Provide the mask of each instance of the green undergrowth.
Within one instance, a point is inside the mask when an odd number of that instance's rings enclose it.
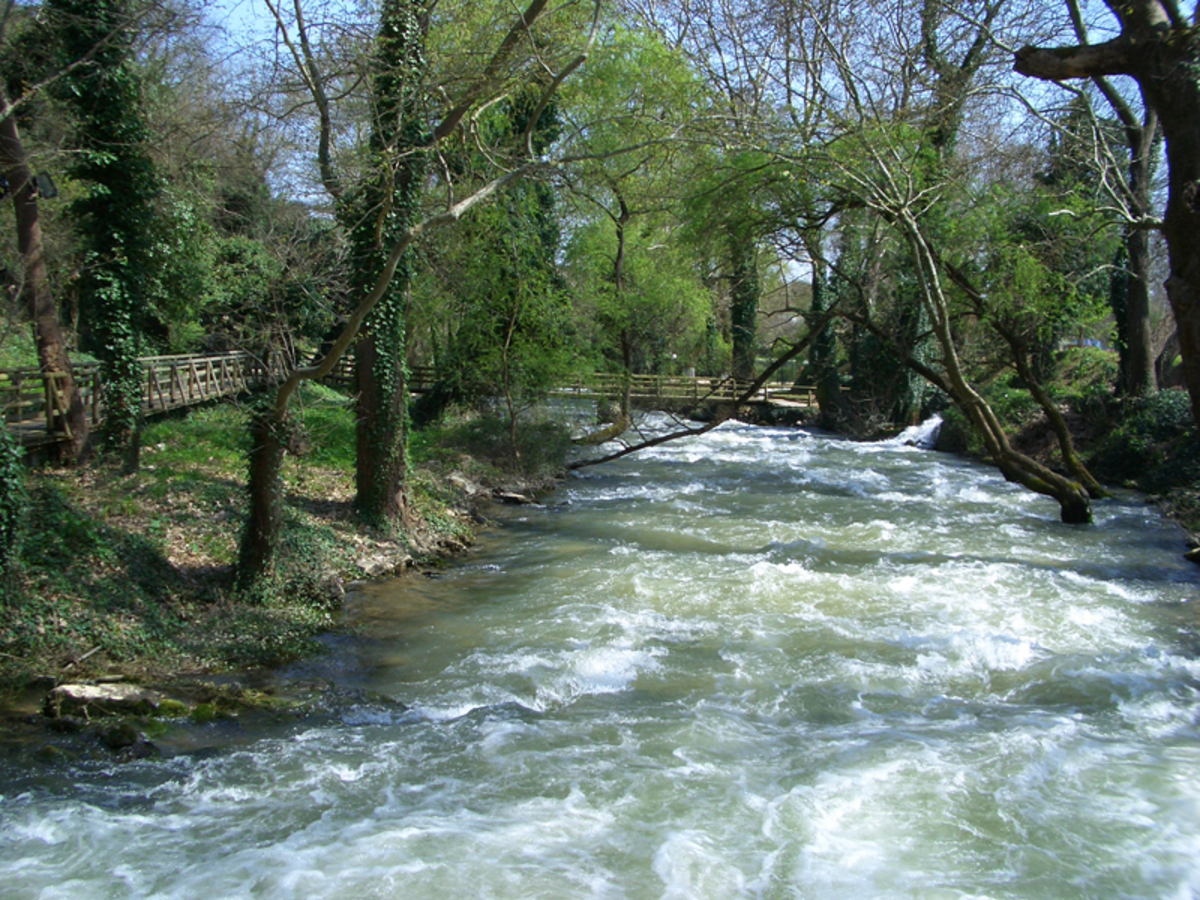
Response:
[[[570,431],[562,424],[549,419],[532,418],[518,428],[515,454],[508,424],[504,419],[458,410],[446,415],[440,422],[416,433],[412,443],[412,455],[415,463],[438,466],[455,465],[467,467],[470,475],[487,484],[506,484],[516,479],[532,484],[548,484],[561,475],[571,446]]]
[[[1097,477],[1106,482],[1136,489],[1151,495],[1193,535],[1200,535],[1200,436],[1193,421],[1189,396],[1183,390],[1165,390],[1144,398],[1132,398],[1115,405],[1102,437],[1088,453],[1088,464]]]
[[[322,387],[305,386],[294,408],[301,436],[285,462],[286,504],[277,578],[252,597],[234,593],[231,573],[246,512],[245,486],[248,410],[229,404],[194,410],[187,415],[153,421],[144,429],[140,470],[125,476],[119,460],[102,457],[82,469],[36,469],[25,476],[26,509],[13,573],[0,583],[0,692],[13,690],[33,676],[65,678],[114,674],[150,678],[274,665],[314,651],[317,636],[333,627],[340,596],[336,583],[363,576],[355,562],[382,549],[403,558],[470,542],[472,525],[454,471],[485,485],[552,470],[552,453],[565,452],[564,438],[550,426],[538,425],[521,435],[522,464],[506,463],[500,448],[508,433],[492,423],[462,419],[413,436],[412,508],[415,531],[397,536],[379,534],[358,524],[353,514],[354,409],[345,396]]]

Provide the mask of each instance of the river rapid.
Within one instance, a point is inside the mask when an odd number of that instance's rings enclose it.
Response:
[[[1189,898],[1200,895],[1200,671],[1196,602],[1200,571],[1183,561],[1181,533],[1135,498],[1098,502],[1094,527],[1062,526],[1054,503],[1004,483],[993,469],[895,442],[862,445],[807,432],[731,425],[573,476],[541,506],[513,508],[474,554],[437,576],[373,584],[351,595],[346,614],[363,635],[332,641],[329,655],[292,672],[378,692],[397,703],[361,703],[327,719],[248,734],[212,753],[182,753],[164,761],[0,773],[0,894],[8,898],[704,898]]]

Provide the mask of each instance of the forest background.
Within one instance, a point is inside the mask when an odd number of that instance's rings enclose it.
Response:
[[[0,153],[6,199],[0,249],[5,306],[0,367],[36,366],[64,377],[73,438],[33,472],[9,430],[0,430],[0,578],[3,582],[0,670],[13,685],[35,673],[270,663],[301,652],[330,619],[348,572],[382,573],[470,539],[473,495],[531,491],[565,467],[571,438],[540,412],[548,391],[591,371],[779,379],[817,386],[815,425],[869,438],[940,412],[945,446],[987,458],[1007,478],[1056,501],[1064,523],[1084,524],[1108,484],[1148,490],[1195,528],[1198,468],[1194,423],[1200,390],[1200,174],[1189,169],[1200,126],[1200,21],[1171,2],[1042,4],[1017,0],[819,0],[509,3],[421,0],[344,3],[247,0],[219,13],[189,0],[5,0],[0,24]],[[234,350],[284,361],[278,384],[236,405],[151,424],[139,416],[140,356]],[[99,362],[106,383],[104,432],[90,435],[70,371],[83,360]],[[410,405],[409,372],[431,366],[436,386]],[[627,391],[609,417],[620,434],[633,414]],[[707,428],[739,411],[736,403],[707,412]]]

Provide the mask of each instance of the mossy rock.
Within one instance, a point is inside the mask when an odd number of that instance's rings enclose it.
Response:
[[[222,716],[216,707],[210,703],[200,703],[191,712],[190,716],[193,721],[199,724],[203,724],[211,722]]]
[[[164,718],[175,718],[187,716],[191,711],[187,704],[177,700],[169,698],[165,698],[158,704],[157,715]]]

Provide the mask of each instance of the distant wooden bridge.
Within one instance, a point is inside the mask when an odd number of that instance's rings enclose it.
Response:
[[[729,402],[744,396],[754,383],[729,377],[681,376],[634,374],[629,376],[630,398],[638,401]],[[573,397],[622,398],[627,377],[622,373],[595,372],[578,376],[568,384],[550,390],[552,396]],[[782,382],[768,382],[758,387],[749,399],[803,407],[817,406],[815,387]],[[409,370],[408,385],[410,392],[419,394],[430,390],[439,378],[434,366],[412,366]],[[341,360],[328,380],[347,390],[354,389],[353,358],[349,354]]]
[[[142,358],[142,413],[148,416],[244,393],[284,377],[284,363],[278,356],[268,361],[248,352],[236,351],[223,354],[156,356]],[[35,367],[0,369],[0,407],[4,424],[15,432],[23,446],[38,446],[72,438],[66,420],[66,403],[62,385],[63,376],[45,374]],[[752,383],[725,378],[636,374],[627,377],[631,400],[642,402],[730,402],[744,395]],[[556,396],[620,399],[625,394],[626,375],[619,373],[590,373],[550,392]],[[98,363],[81,363],[73,366],[75,383],[84,404],[90,429],[101,426],[104,413],[104,391]],[[773,381],[757,388],[752,399],[782,406],[816,407],[816,388]],[[429,390],[438,379],[434,367],[414,365],[409,372],[409,389],[416,394]],[[347,389],[353,385],[353,360],[347,355],[329,379]]]
[[[633,374],[628,377],[631,399],[640,401],[719,402],[730,402],[745,396],[753,386],[753,382],[724,377],[651,375]],[[621,373],[592,373],[580,377],[570,386],[554,389],[551,393],[557,396],[594,396],[617,399],[623,396],[627,376]],[[768,402],[799,407],[813,407],[817,406],[815,386],[800,386],[783,382],[767,382],[757,388],[747,400],[751,402]]]

